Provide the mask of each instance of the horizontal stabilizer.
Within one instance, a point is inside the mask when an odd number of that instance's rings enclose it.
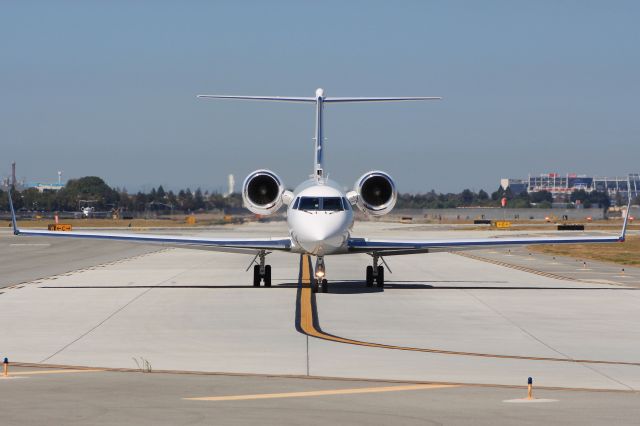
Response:
[[[197,95],[198,98],[204,98],[227,99],[247,100],[266,101],[271,101],[294,102],[306,102],[311,103],[316,102],[316,98],[306,97],[291,97],[269,96],[245,96],[223,95]]]
[[[407,101],[434,100],[441,100],[441,97],[321,97],[323,103],[341,103],[364,102],[384,102]],[[203,94],[196,97],[201,98],[226,99],[246,100],[265,101],[297,102],[310,103],[316,103],[317,98],[313,97],[292,97],[270,96],[247,96],[225,95],[209,95]]]
[[[324,102],[331,103],[337,103],[360,102],[382,102],[405,101],[434,100],[441,100],[441,97],[328,97],[324,99]]]

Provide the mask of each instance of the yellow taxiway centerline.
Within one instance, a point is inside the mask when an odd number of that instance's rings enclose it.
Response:
[[[311,285],[312,270],[310,256],[305,254],[301,256],[301,280],[299,302],[299,327],[304,334],[325,340],[359,346],[417,352],[490,358],[560,362],[594,364],[627,365],[640,366],[640,362],[622,361],[596,360],[529,356],[496,354],[457,351],[431,348],[425,348],[407,347],[355,340],[337,336],[324,332],[318,325],[314,324],[315,307]],[[473,258],[472,255],[463,254],[464,256]]]
[[[406,385],[378,387],[355,388],[297,392],[279,393],[255,394],[226,396],[208,397],[183,398],[184,400],[205,401],[234,401],[249,400],[266,399],[285,398],[308,397],[353,394],[376,393],[385,392],[408,391],[443,388],[458,387],[455,385],[433,384],[423,384],[421,385]]]

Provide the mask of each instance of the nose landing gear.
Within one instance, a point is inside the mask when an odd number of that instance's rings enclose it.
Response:
[[[326,270],[323,257],[318,256],[316,263],[315,272],[315,277],[311,280],[312,290],[315,293],[320,292],[324,293],[328,293],[329,289],[329,285],[327,280],[325,277],[324,279]]]

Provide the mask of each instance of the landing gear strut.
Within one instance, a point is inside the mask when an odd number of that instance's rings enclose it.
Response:
[[[271,265],[265,264],[266,256],[268,253],[265,251],[260,251],[256,257],[259,258],[259,264],[254,265],[253,284],[254,287],[259,287],[261,282],[264,281],[264,287],[271,287]]]
[[[328,293],[329,289],[329,284],[325,277],[325,268],[324,261],[323,257],[318,256],[316,263],[314,278],[312,280],[312,291],[316,293],[320,291],[320,292],[324,293]]]
[[[382,265],[378,265],[378,261],[382,258],[378,254],[375,253],[371,254],[373,260],[373,265],[367,266],[366,271],[366,287],[373,287],[375,281],[376,286],[380,288],[384,288],[384,268]]]

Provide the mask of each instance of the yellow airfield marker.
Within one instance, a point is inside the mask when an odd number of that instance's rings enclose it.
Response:
[[[543,399],[545,398],[539,399],[533,397],[533,381],[532,377],[528,377],[527,392],[527,398],[522,398],[507,400],[502,401],[508,403],[543,403],[556,402],[559,400],[553,399]]]

